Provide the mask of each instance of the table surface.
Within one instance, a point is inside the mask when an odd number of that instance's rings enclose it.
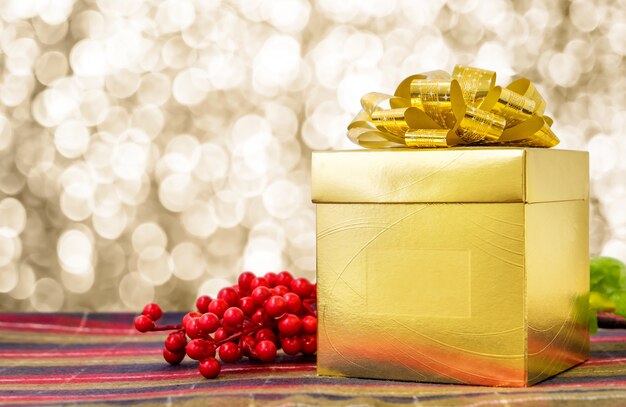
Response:
[[[222,406],[283,405],[416,405],[431,406],[470,405],[474,406],[528,403],[534,405],[588,405],[592,402],[599,405],[626,406],[626,330],[602,330],[592,338],[592,350],[589,361],[531,388],[498,388],[342,378],[316,377],[314,357],[280,357],[273,365],[244,361],[224,366],[219,378],[207,381],[198,374],[196,362],[187,360],[178,366],[168,366],[160,356],[165,333],[138,334],[132,327],[133,314],[13,314],[0,314],[0,404],[17,405],[120,405],[218,405]],[[180,321],[181,315],[168,314],[165,323]]]

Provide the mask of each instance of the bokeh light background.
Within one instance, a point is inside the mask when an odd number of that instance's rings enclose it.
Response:
[[[315,211],[310,201],[310,151],[353,148],[345,136],[345,127],[359,108],[360,95],[370,91],[391,91],[407,75],[433,69],[451,70],[456,62],[496,70],[501,85],[520,75],[534,80],[544,95],[563,147],[591,151],[592,204],[590,253],[612,255],[626,261],[626,87],[623,60],[626,49],[625,1],[338,0],[175,0],[157,1],[99,0],[1,0],[0,11],[0,310],[136,310],[154,299],[170,310],[189,308],[198,293],[214,293],[244,269],[259,272],[289,270],[298,275],[315,278]]]

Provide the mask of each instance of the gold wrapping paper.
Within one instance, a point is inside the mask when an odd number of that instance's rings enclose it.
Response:
[[[439,70],[411,76],[401,82],[393,96],[380,93],[367,93],[361,100],[362,110],[348,126],[348,137],[355,143],[367,148],[413,147],[419,148],[476,145],[499,145],[537,147],[555,147],[560,141],[550,129],[553,120],[543,114],[547,104],[531,82],[524,78],[516,80],[506,87],[495,86],[496,72],[457,65],[451,75]]]
[[[585,360],[589,343],[587,327],[588,299],[588,153],[553,149],[466,147],[438,149],[383,149],[313,153],[312,167],[312,197],[317,206],[317,269],[319,322],[318,373],[324,375],[499,386],[530,386]]]

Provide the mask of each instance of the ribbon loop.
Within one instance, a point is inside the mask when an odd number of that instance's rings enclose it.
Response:
[[[502,88],[498,86],[494,88],[480,104],[480,108],[484,110],[489,111],[503,117],[509,126],[513,126],[530,118],[536,109],[536,102],[532,99],[520,95],[506,88]]]
[[[544,112],[546,107],[546,103],[541,94],[537,91],[535,87],[528,79],[524,78],[519,79],[514,81],[506,87],[508,89],[518,94],[531,99],[535,101],[536,105],[535,111],[538,115],[542,115]]]
[[[484,140],[488,142],[493,142],[498,140],[502,134],[506,125],[506,121],[496,115],[480,109],[468,105],[464,114],[456,130],[457,133],[462,140],[468,144],[480,142]]]
[[[469,104],[475,104],[480,102],[491,91],[495,84],[496,76],[496,72],[460,65],[456,65],[451,76],[458,80],[461,86],[464,100]]]
[[[457,65],[450,76],[445,71],[433,71],[409,76],[400,83],[393,96],[381,93],[367,93],[361,100],[362,110],[348,126],[348,137],[355,143],[367,148],[413,147],[422,148],[479,145],[499,145],[541,147],[553,147],[560,142],[550,128],[553,119],[543,115],[546,105],[545,101],[530,81],[524,78],[516,80],[506,87],[495,86],[496,72]]]
[[[408,108],[395,108],[397,109],[381,110],[375,111],[372,115],[372,120],[377,128],[382,131],[386,131],[402,138],[410,128],[406,115]]]
[[[452,112],[451,94],[450,96],[452,80],[426,80],[414,79],[410,85],[411,105],[424,111],[430,117],[441,126],[445,128],[448,115]]]
[[[405,135],[405,142],[408,147],[448,147],[448,136],[449,130],[445,129],[419,129],[417,130],[410,130]]]

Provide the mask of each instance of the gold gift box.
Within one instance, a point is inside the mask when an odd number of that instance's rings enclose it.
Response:
[[[530,386],[586,360],[589,346],[588,329],[588,156],[587,152],[525,148],[454,148],[430,150],[401,149],[315,152],[312,161],[312,197],[317,206],[317,272],[319,325],[317,366],[320,375],[500,386]]]

